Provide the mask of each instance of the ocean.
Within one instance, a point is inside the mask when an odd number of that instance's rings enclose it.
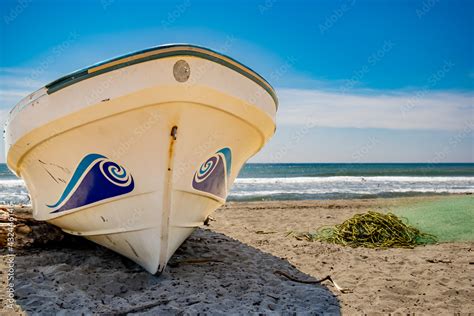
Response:
[[[445,163],[441,164],[421,163],[319,163],[297,164],[292,163],[278,164],[255,164],[249,163],[244,166],[234,184],[228,197],[229,201],[291,200],[314,199],[341,199],[410,196],[429,194],[468,193],[474,193],[474,163]],[[5,164],[0,164],[0,202],[29,204],[29,200],[27,190],[23,182],[10,172]]]

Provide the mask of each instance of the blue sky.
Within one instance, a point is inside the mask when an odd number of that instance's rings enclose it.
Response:
[[[10,108],[22,97],[62,75],[104,59],[147,47],[173,42],[189,42],[222,51],[249,66],[266,77],[277,90],[281,102],[277,120],[278,129],[274,139],[251,161],[258,162],[418,162],[474,161],[473,129],[474,125],[473,97],[474,93],[473,1],[426,0],[422,1],[365,1],[357,0],[335,1],[294,1],[268,0],[224,2],[187,0],[169,1],[129,1],[121,0],[71,1],[3,0],[0,4],[0,121],[4,120]]]

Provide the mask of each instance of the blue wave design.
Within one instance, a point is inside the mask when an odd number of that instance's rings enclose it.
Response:
[[[125,194],[131,192],[134,188],[134,180],[132,176],[126,172],[125,168],[119,165],[100,154],[89,154],[81,160],[72,177],[58,201],[54,204],[46,206],[53,208],[63,205],[50,213],[56,213],[76,208],[109,198]]]
[[[117,169],[112,169],[111,171],[115,177],[122,179],[126,177],[127,175],[125,171],[125,169],[122,169],[123,172],[119,173],[117,173],[119,172],[115,170]]]
[[[102,158],[106,158],[105,156],[98,154],[89,154],[82,159],[75,171],[71,179],[67,185],[63,193],[59,199],[55,204],[51,205],[46,205],[50,208],[55,208],[61,204],[69,194],[75,186],[78,181],[81,177],[85,170],[96,160]]]
[[[212,194],[225,199],[227,195],[226,179],[229,177],[231,169],[231,152],[230,148],[225,147],[216,152],[213,156],[209,157],[199,168],[194,175],[192,185],[194,189]]]
[[[224,155],[226,162],[226,171],[227,177],[230,175],[232,159],[231,157],[232,157],[230,148],[226,147],[218,151],[217,153],[221,153]]]

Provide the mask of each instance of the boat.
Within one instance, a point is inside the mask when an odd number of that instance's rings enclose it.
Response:
[[[84,237],[131,259],[153,274],[161,273],[172,255],[193,231],[204,222],[212,212],[225,203],[229,190],[245,162],[260,150],[275,132],[275,119],[278,103],[274,89],[262,76],[232,58],[206,48],[183,43],[153,47],[101,62],[59,78],[21,100],[11,111],[4,132],[7,164],[13,172],[24,180],[31,198],[34,219],[51,223],[67,233]]]

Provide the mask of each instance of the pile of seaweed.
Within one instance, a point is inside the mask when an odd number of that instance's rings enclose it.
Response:
[[[361,214],[357,214],[340,224],[333,227],[322,227],[314,233],[297,233],[291,232],[290,234],[298,239],[302,239],[310,241],[321,241],[353,247],[382,248],[398,247],[399,248],[412,248],[418,245],[437,243],[437,237],[431,234],[425,233],[410,225],[406,219],[398,217],[390,212],[386,214],[372,211],[369,212]]]

